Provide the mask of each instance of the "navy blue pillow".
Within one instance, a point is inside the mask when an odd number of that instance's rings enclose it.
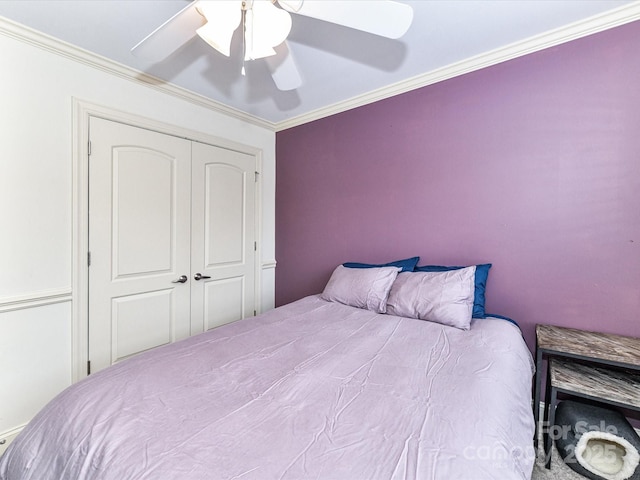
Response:
[[[388,267],[392,266],[401,268],[401,272],[410,272],[414,270],[419,260],[419,257],[411,257],[411,258],[395,261],[384,264],[370,264],[351,262],[344,263],[343,266],[349,268],[367,268]]]
[[[486,318],[485,309],[485,296],[486,286],[489,270],[493,264],[481,264],[476,266],[474,286],[474,303],[472,317],[475,318]],[[448,271],[466,268],[462,266],[425,266],[415,267],[414,271],[419,272],[437,272]]]

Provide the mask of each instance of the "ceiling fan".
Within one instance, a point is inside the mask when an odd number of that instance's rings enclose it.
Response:
[[[413,19],[413,10],[409,5],[389,0],[195,0],[164,23],[131,49],[134,55],[157,62],[171,54],[197,34],[211,46],[224,55],[230,56],[231,40],[235,30],[242,24],[244,60],[265,59],[277,87],[281,90],[294,90],[303,83],[286,41],[292,25],[291,13],[329,22],[392,39],[400,38],[408,29]],[[274,48],[279,45],[277,55]]]

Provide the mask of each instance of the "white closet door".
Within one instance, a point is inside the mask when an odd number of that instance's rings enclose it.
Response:
[[[254,314],[255,304],[255,190],[256,157],[251,155],[195,142],[192,149],[192,265],[193,279],[191,316],[192,320],[191,333],[195,334]]]
[[[186,337],[190,334],[190,259],[191,141],[92,117],[90,123],[91,156],[89,160],[89,209],[90,213],[89,240],[91,263],[89,270],[89,351],[92,371],[97,371],[136,353]],[[175,283],[183,276],[184,283]]]

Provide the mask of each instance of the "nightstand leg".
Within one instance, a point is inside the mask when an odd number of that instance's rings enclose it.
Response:
[[[548,375],[547,390],[545,405],[545,419],[544,433],[545,465],[547,469],[551,469],[551,460],[553,445],[553,437],[552,435],[555,431],[555,414],[557,399],[557,392],[555,388],[550,385],[550,375]]]
[[[537,451],[538,445],[538,440],[540,429],[539,425],[540,417],[540,398],[541,392],[542,370],[542,352],[540,352],[536,344],[536,367],[534,385],[533,407],[534,421],[534,447]]]

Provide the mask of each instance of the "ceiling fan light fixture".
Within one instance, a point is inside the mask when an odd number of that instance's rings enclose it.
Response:
[[[279,5],[286,10],[290,12],[296,13],[300,11],[304,2],[304,0],[279,0]]]
[[[399,38],[407,32],[413,20],[413,9],[408,4],[392,0],[342,0],[338,1],[316,0],[193,0],[190,4],[181,10],[133,47],[132,53],[154,60],[165,58],[186,43],[195,35],[194,31],[212,47],[224,55],[231,57],[231,43],[235,31],[242,22],[242,45],[244,61],[264,58],[278,89],[285,91],[297,88],[303,83],[286,40],[291,30],[292,22],[290,13],[315,19],[391,39]],[[243,62],[242,69],[243,76],[245,71]]]
[[[242,13],[240,0],[230,0],[208,1],[203,0],[198,3],[196,7],[200,14],[205,17],[207,23],[196,30],[197,34],[212,47],[221,53],[229,57],[230,55],[231,42],[234,32],[240,24]]]
[[[250,8],[245,11],[245,60],[251,60],[271,56],[276,54],[274,47],[280,44],[286,39],[290,32],[292,25],[291,17],[289,13],[277,7],[269,0],[254,0]]]

